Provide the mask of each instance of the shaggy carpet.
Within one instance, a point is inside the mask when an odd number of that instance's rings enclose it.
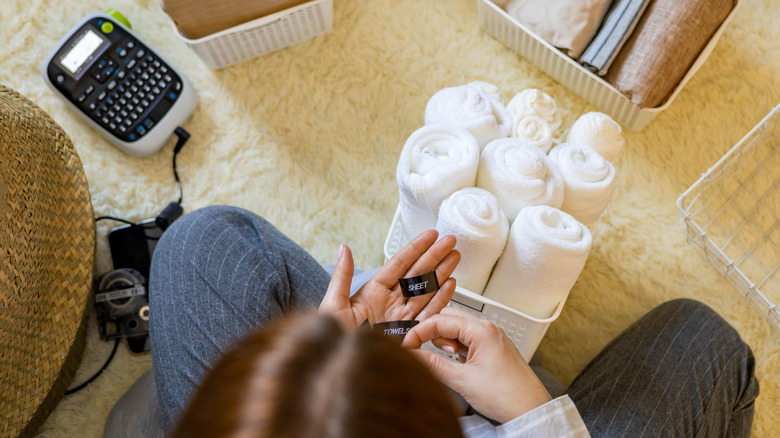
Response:
[[[426,101],[440,88],[481,80],[498,85],[506,100],[525,88],[536,87],[553,96],[562,112],[563,123],[556,136],[562,136],[579,115],[596,109],[486,33],[478,24],[476,0],[334,0],[334,28],[328,33],[282,50],[213,72],[176,37],[157,0],[117,0],[111,1],[3,0],[0,15],[0,81],[24,94],[48,112],[72,138],[84,163],[96,215],[114,215],[135,221],[156,216],[177,194],[171,171],[172,140],[160,153],[136,159],[111,146],[71,112],[40,78],[40,63],[55,43],[82,15],[115,7],[131,21],[136,32],[193,81],[199,105],[185,127],[193,136],[178,158],[186,212],[212,204],[232,204],[255,211],[266,218],[323,262],[334,262],[339,243],[350,245],[361,268],[383,263],[382,246],[398,201],[394,167],[406,138],[421,125]],[[670,106],[642,132],[626,132],[627,146],[617,164],[619,179],[613,201],[595,227],[593,251],[558,320],[554,322],[539,349],[546,366],[566,383],[614,336],[655,305],[677,297],[691,297],[709,304],[735,326],[756,354],[761,393],[756,404],[754,437],[777,436],[780,413],[780,334],[685,242],[675,201],[681,193],[747,133],[780,99],[780,38],[776,0],[745,0],[709,59]],[[132,355],[123,344],[110,367],[89,387],[64,399],[40,431],[40,437],[100,437],[110,408],[137,377],[152,366],[149,355]],[[99,340],[93,314],[86,353],[74,382],[81,382],[98,370],[112,346]],[[111,224],[98,224],[98,274],[112,267],[105,238]]]

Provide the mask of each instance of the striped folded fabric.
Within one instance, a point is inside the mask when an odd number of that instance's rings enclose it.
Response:
[[[582,65],[601,76],[606,75],[610,66],[621,49],[633,32],[651,0],[616,0],[603,25],[586,49],[579,60]]]

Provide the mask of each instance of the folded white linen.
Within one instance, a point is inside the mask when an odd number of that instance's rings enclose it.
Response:
[[[522,114],[528,114],[540,117],[549,123],[553,133],[561,126],[561,116],[557,109],[557,105],[552,97],[540,90],[536,89],[525,89],[513,97],[507,105],[507,109],[512,117]]]
[[[444,88],[433,95],[426,105],[425,114],[425,125],[436,124],[449,124],[466,128],[477,138],[480,148],[482,148],[493,139],[508,137],[511,119],[507,110],[502,103],[474,86],[464,85],[455,87]]]
[[[590,231],[570,215],[550,206],[536,206],[523,209],[511,225],[508,240],[503,253],[499,258],[484,291],[484,296],[535,318],[544,319],[551,316],[561,301],[565,299],[582,271],[591,247],[592,239]]]
[[[483,291],[495,263],[504,250],[509,231],[509,223],[506,216],[499,206],[498,201],[494,195],[481,188],[472,187],[459,190],[443,201],[440,208],[436,228],[441,236],[454,235],[457,240],[456,249],[461,253],[461,260],[453,274],[458,286],[479,294]]]
[[[558,166],[563,176],[565,191],[563,202],[560,209],[570,214],[590,229],[611,201],[614,188],[615,174],[615,167],[592,148],[572,143],[561,143],[550,151],[549,156]]]
[[[539,37],[576,59],[580,56],[593,38],[613,0],[511,0],[505,4],[504,8],[509,15],[527,27]]]
[[[396,176],[399,189],[399,204],[401,212],[401,221],[406,243],[423,231],[435,228],[439,208],[442,201],[453,193],[463,188],[474,186],[479,160],[479,148],[476,138],[465,128],[447,125],[427,125],[412,133],[405,143],[398,162]]]
[[[495,85],[487,82],[479,81],[474,81],[467,84],[469,86],[474,87],[483,92],[489,96],[495,98],[499,102],[503,104],[503,100],[499,88]]]
[[[511,130],[509,137],[519,139],[529,143],[546,153],[550,150],[554,142],[553,132],[549,123],[540,117],[528,114],[518,114],[512,118]]]
[[[556,164],[540,149],[519,139],[508,138],[495,140],[488,144],[482,152],[477,175],[476,186],[487,190],[495,195],[501,207],[511,222],[521,209],[535,205],[547,205],[557,208],[564,202],[564,180]]]
[[[580,116],[571,127],[568,132],[566,139],[566,143],[574,143],[589,147],[595,150],[607,160],[614,163],[625,144],[621,126],[606,114],[599,112],[589,112]]]

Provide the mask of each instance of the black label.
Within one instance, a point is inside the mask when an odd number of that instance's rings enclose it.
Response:
[[[414,277],[399,279],[399,282],[403,296],[409,298],[423,295],[435,292],[439,290],[439,285],[435,269],[434,271],[418,276]]]
[[[372,330],[377,333],[390,337],[401,342],[408,331],[419,323],[419,321],[413,320],[404,320],[400,321],[393,321],[378,323],[373,325]]]

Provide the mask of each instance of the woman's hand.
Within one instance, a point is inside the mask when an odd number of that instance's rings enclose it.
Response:
[[[430,230],[419,235],[399,251],[379,269],[377,273],[350,298],[349,294],[354,268],[354,264],[350,248],[343,245],[339,248],[339,258],[325,297],[319,307],[320,313],[326,313],[336,317],[345,328],[352,329],[368,320],[371,325],[381,322],[416,319],[421,321],[437,313],[447,305],[455,290],[455,279],[450,277],[460,260],[460,255],[455,249],[456,238],[448,234],[437,241],[438,231]],[[437,292],[416,297],[405,298],[400,290],[399,279],[421,275],[435,270],[440,287]]]
[[[458,393],[475,409],[482,414],[502,423],[507,422],[551,400],[550,395],[512,342],[499,326],[454,309],[446,308],[438,315],[434,316],[412,328],[404,338],[403,346],[416,349],[427,341],[432,341],[449,353],[459,353],[463,363],[456,362],[430,351],[422,350],[416,351],[428,365],[436,377]]]

